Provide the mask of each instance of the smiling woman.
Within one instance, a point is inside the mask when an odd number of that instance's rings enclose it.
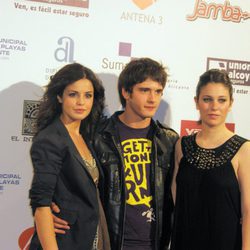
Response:
[[[175,167],[172,185],[172,191],[175,202],[174,226],[171,246],[171,250],[184,250],[188,249],[195,250],[218,250],[225,249],[229,250],[250,249],[250,198],[248,193],[250,189],[250,142],[228,130],[225,124],[226,116],[232,107],[233,101],[233,94],[232,84],[227,73],[222,70],[212,69],[201,75],[196,91],[196,98],[195,96],[196,107],[200,113],[201,131],[195,134],[189,136],[185,136],[177,141],[175,153]]]

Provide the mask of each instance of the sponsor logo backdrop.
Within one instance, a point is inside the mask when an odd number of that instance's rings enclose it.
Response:
[[[250,0],[214,1],[204,0],[188,1],[160,0],[122,0],[118,5],[116,0],[105,1],[91,0],[2,0],[0,12],[0,66],[1,70],[0,81],[1,153],[0,162],[0,219],[1,223],[0,240],[0,248],[5,250],[28,249],[33,229],[33,221],[29,205],[28,192],[32,177],[32,168],[29,156],[29,151],[35,129],[34,123],[39,105],[39,101],[49,77],[65,64],[76,61],[93,69],[103,81],[106,91],[107,107],[106,111],[108,115],[120,108],[116,87],[117,78],[124,65],[132,59],[138,57],[151,57],[163,63],[168,69],[170,74],[160,107],[155,117],[173,128],[183,136],[199,131],[200,127],[195,123],[199,118],[193,99],[199,75],[209,68],[223,68],[229,72],[234,84],[234,106],[227,120],[229,128],[242,136],[250,138],[250,117],[247,110],[250,104],[250,52],[249,45],[250,35],[248,31],[250,27]]]

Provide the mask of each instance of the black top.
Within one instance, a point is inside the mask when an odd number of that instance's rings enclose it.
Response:
[[[239,186],[231,161],[243,143],[247,140],[237,135],[233,136],[219,147],[211,149],[204,149],[197,145],[196,140],[196,135],[182,137],[182,147],[183,157],[180,162],[179,169],[176,179],[177,185],[176,203],[174,225],[171,250],[241,250],[241,225],[240,221],[241,217],[240,192]]]
[[[50,206],[52,201],[56,203],[60,209],[60,213],[56,215],[65,220],[70,224],[70,228],[65,235],[56,234],[57,243],[60,250],[83,250],[92,249],[93,243],[97,229],[99,219],[98,194],[95,184],[89,172],[85,163],[76,148],[67,130],[59,118],[58,118],[47,127],[38,133],[34,139],[31,149],[31,155],[34,171],[33,179],[29,195],[31,204],[34,212],[37,207]],[[30,250],[42,249],[38,237],[36,230],[31,241]],[[94,158],[95,154],[92,150],[89,144],[88,146]],[[101,175],[101,168],[99,170]]]
[[[151,154],[152,150],[152,141],[148,137],[148,133],[150,129],[150,126],[143,128],[132,128],[127,126],[118,119],[117,122],[117,126],[120,137],[124,163],[124,171],[126,194],[125,226],[124,235],[123,249],[137,250],[141,248],[144,250],[149,249],[153,249],[155,230],[155,212],[151,183],[151,162],[152,158]]]
[[[125,163],[123,159],[122,148],[117,126],[117,120],[122,111],[121,112],[117,112],[105,121],[98,125],[94,140],[94,146],[97,157],[101,164],[105,179],[105,183],[102,194],[103,202],[110,235],[111,249],[120,249],[123,247],[126,206],[125,175],[124,171]],[[151,179],[151,185],[155,203],[156,232],[154,237],[156,249],[161,249],[168,245],[170,233],[172,207],[172,201],[170,195],[170,180],[172,169],[174,145],[178,137],[177,133],[161,124],[152,120],[151,121],[149,135],[152,142],[152,155],[151,168],[152,172]]]

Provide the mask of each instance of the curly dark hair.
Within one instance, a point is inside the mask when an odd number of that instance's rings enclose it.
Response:
[[[141,83],[148,79],[150,79],[160,83],[164,89],[167,79],[168,76],[165,68],[159,63],[149,58],[139,58],[131,61],[127,64],[120,74],[118,80],[118,88],[120,101],[123,107],[127,106],[126,105],[126,101],[123,97],[122,92],[123,87],[127,92],[132,93],[133,86],[138,83]]]
[[[44,94],[41,100],[41,103],[39,109],[37,123],[37,132],[38,132],[46,127],[57,117],[61,114],[62,110],[61,103],[58,102],[57,96],[63,97],[62,96],[65,88],[69,85],[81,79],[88,79],[92,83],[94,90],[94,100],[92,109],[88,117],[82,121],[81,126],[81,132],[83,133],[90,130],[92,125],[96,124],[99,118],[102,114],[104,107],[104,88],[100,79],[99,80],[92,70],[78,63],[73,63],[64,66],[54,75],[50,77],[50,81],[47,86]]]

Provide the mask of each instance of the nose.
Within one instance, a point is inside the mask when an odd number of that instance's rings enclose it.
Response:
[[[83,96],[79,96],[77,99],[77,104],[79,105],[83,105],[85,102],[85,98]]]
[[[220,104],[216,101],[213,101],[212,104],[212,108],[213,110],[217,110],[218,108],[218,104]]]
[[[149,92],[148,101],[153,102],[155,102],[156,98],[156,93],[153,91],[151,91]]]

